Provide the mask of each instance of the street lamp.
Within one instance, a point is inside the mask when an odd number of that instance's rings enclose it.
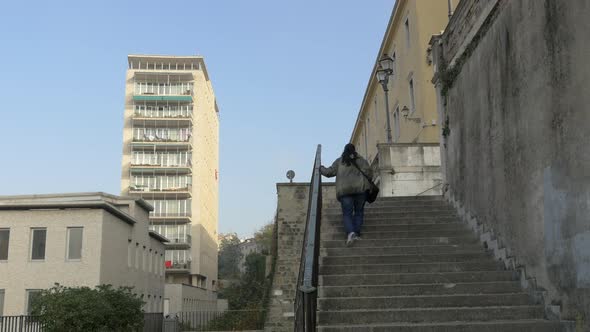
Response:
[[[410,110],[409,109],[407,106],[403,106],[402,110],[401,111],[402,116],[407,120],[411,120],[417,123],[421,123],[422,121],[422,119],[418,117],[409,117]]]
[[[402,115],[406,118],[408,117],[409,113],[409,108],[407,106],[403,106],[402,110],[401,111]]]
[[[386,54],[384,54],[382,58],[378,61],[378,68],[379,68],[376,72],[376,77],[379,82],[382,86],[384,91],[385,99],[386,124],[387,136],[387,142],[390,143],[392,142],[392,138],[390,120],[389,110],[388,93],[388,86],[389,76],[393,75],[394,59]]]

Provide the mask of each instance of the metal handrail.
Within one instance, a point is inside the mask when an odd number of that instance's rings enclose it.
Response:
[[[442,185],[444,183],[442,182],[438,184],[414,196],[419,196],[433,189]]]
[[[310,184],[310,191],[307,216],[298,278],[295,302],[295,323],[294,328],[295,332],[310,332],[315,331],[316,320],[317,297],[320,239],[322,197],[322,186],[320,170],[321,164],[321,145],[318,145]]]

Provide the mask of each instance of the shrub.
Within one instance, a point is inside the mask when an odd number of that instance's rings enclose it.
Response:
[[[42,291],[32,304],[32,314],[39,317],[40,322],[47,332],[69,331],[73,332],[82,331],[86,332],[113,331],[136,331],[142,329],[144,317],[142,310],[143,302],[139,296],[132,293],[132,288],[124,287],[114,288],[110,285],[100,285],[93,289],[88,287],[67,287],[58,284],[47,290]]]

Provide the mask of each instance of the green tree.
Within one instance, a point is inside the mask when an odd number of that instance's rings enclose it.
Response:
[[[266,255],[258,253],[251,253],[246,257],[245,264],[245,271],[242,283],[248,285],[252,285],[254,284],[259,285],[263,285],[265,281],[266,263]]]
[[[65,287],[58,284],[47,290],[42,291],[32,304],[32,314],[39,317],[40,323],[45,327],[44,331],[51,332],[69,331],[73,332],[84,331],[92,332],[113,331],[139,331],[143,326],[144,318],[142,308],[144,303],[140,297],[132,293],[132,288],[128,287],[114,288],[110,285],[100,285],[93,289],[88,287]]]
[[[272,244],[275,225],[274,221],[270,222],[262,227],[254,234],[254,238],[256,242],[261,248],[261,253],[268,255],[270,254]]]
[[[220,289],[219,296],[228,300],[230,310],[220,317],[212,321],[208,326],[208,330],[256,330],[261,328],[264,324],[270,294],[272,286],[272,276],[266,279],[266,255],[271,254],[276,248],[276,241],[275,224],[273,222],[264,226],[255,233],[254,237],[257,244],[261,246],[261,253],[253,253],[246,256],[245,263],[245,273],[240,277],[239,281]]]
[[[218,271],[219,279],[234,279],[239,278],[239,262],[242,255],[239,248],[240,241],[236,233],[231,233],[229,234],[221,235],[220,246],[218,254]]]
[[[228,286],[220,290],[220,297],[228,300],[229,310],[240,310],[261,309],[261,300],[264,294],[266,281],[265,274],[266,256],[256,253],[252,253],[246,256],[245,265],[245,272],[239,281]]]

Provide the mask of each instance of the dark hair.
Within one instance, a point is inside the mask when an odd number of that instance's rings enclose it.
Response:
[[[347,143],[345,147],[341,157],[341,162],[347,166],[350,166],[353,161],[359,156],[356,152],[355,146],[351,143]]]

